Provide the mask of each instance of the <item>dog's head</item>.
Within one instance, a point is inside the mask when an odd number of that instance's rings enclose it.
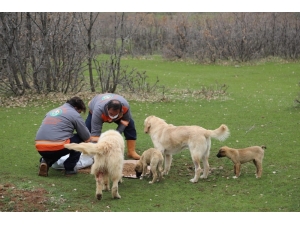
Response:
[[[144,132],[147,134],[151,132],[150,130],[151,128],[154,129],[159,126],[164,126],[166,124],[165,120],[162,119],[153,115],[149,116],[144,120]]]
[[[227,155],[227,151],[228,147],[226,146],[224,146],[220,148],[218,154],[216,156],[219,158],[228,156]]]
[[[146,134],[150,132],[151,123],[152,117],[153,119],[153,116],[149,116],[145,119],[144,124],[144,133],[146,133]]]
[[[135,169],[137,179],[138,178],[140,178],[142,174],[143,166],[142,168],[142,164],[139,160],[136,164]]]

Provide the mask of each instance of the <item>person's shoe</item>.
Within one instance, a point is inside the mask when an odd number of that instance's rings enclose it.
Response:
[[[72,169],[74,170],[65,170],[65,175],[73,175],[77,174],[77,168]]]
[[[39,170],[38,175],[41,176],[47,177],[48,175],[48,166],[45,160],[43,159],[42,159],[39,166]]]
[[[135,150],[136,142],[136,140],[127,140],[127,150],[128,148],[127,156],[128,158],[132,158],[136,160],[139,160],[140,159],[140,155],[137,154]]]

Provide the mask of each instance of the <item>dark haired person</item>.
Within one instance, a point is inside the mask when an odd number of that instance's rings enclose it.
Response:
[[[97,142],[101,134],[103,123],[106,122],[110,123],[113,122],[118,125],[116,129],[118,131],[122,134],[123,132],[127,143],[127,150],[128,148],[127,156],[136,160],[141,157],[135,152],[136,141],[137,135],[133,118],[132,117],[129,104],[125,98],[119,95],[111,93],[97,94],[89,103],[89,112],[88,116],[86,120],[86,125],[90,131],[91,135],[92,141]]]
[[[77,173],[76,165],[80,158],[81,152],[64,148],[64,144],[69,143],[74,143],[89,142],[91,137],[88,129],[85,125],[84,121],[80,114],[82,112],[86,113],[86,107],[83,101],[78,97],[73,97],[61,106],[48,112],[43,120],[41,125],[38,130],[35,139],[35,146],[38,152],[41,156],[38,176],[48,176],[48,170],[53,164],[63,156],[69,154],[69,157],[64,161],[65,175],[71,175]]]

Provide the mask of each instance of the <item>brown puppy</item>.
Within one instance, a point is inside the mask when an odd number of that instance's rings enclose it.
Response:
[[[147,166],[150,165],[150,177],[152,174],[153,179],[149,182],[150,184],[156,182],[154,181],[159,181],[162,179],[163,165],[163,161],[164,159],[162,153],[158,150],[154,148],[147,149],[149,150],[144,151],[140,158],[135,167],[136,175],[138,178],[143,179],[143,178],[146,174],[147,170]]]
[[[234,165],[234,170],[235,176],[232,178],[238,178],[241,174],[240,170],[241,164],[251,161],[253,161],[253,162],[256,167],[256,178],[260,178],[262,174],[262,162],[264,155],[264,149],[266,149],[266,146],[253,146],[241,149],[237,149],[226,147],[228,146],[226,146],[221,147],[221,148],[216,156],[219,158],[222,157],[227,157],[233,161]]]

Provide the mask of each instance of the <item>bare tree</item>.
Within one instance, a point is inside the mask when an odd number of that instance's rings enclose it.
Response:
[[[95,88],[93,74],[93,67],[92,63],[94,58],[94,51],[95,45],[92,41],[92,33],[94,25],[99,14],[100,13],[96,13],[90,12],[89,15],[88,20],[86,17],[85,19],[84,13],[80,13],[80,17],[83,25],[87,33],[87,39],[86,41],[84,37],[84,40],[88,50],[88,55],[87,62],[89,74],[90,86],[92,92],[95,92]],[[82,36],[85,37],[85,35]]]
[[[178,59],[184,58],[187,56],[190,42],[191,41],[190,32],[190,28],[191,28],[189,20],[190,14],[183,13],[176,16],[170,24],[168,35],[168,38],[164,41],[165,47],[163,48],[163,52],[165,56],[170,58],[174,57]]]
[[[121,58],[124,53],[124,42],[125,38],[124,27],[125,13],[115,13],[113,17],[114,19],[114,28],[112,36],[111,45],[111,49],[110,47],[111,53],[109,59],[101,63],[95,59],[94,61],[96,66],[96,70],[98,74],[102,92],[109,92],[114,93],[118,85],[121,81],[122,77],[122,73],[121,66]]]
[[[86,87],[95,92],[99,84],[102,92],[115,92],[120,84],[124,90],[124,85],[139,78],[143,80],[136,85],[142,84],[145,78],[144,73],[121,64],[122,57],[127,54],[133,57],[144,54],[160,54],[169,59],[193,59],[199,62],[207,62],[214,63],[220,60],[227,60],[242,62],[269,57],[281,57],[287,59],[300,59],[300,13],[251,13],[247,12],[233,13],[95,13],[91,12],[85,13],[23,12],[0,12],[0,92],[18,95],[22,95],[27,92],[47,93],[52,92],[77,92]],[[89,84],[86,86],[84,73],[88,71]],[[105,53],[104,60],[97,57],[101,53]],[[96,71],[99,79],[95,80],[93,72]],[[127,90],[137,90],[137,88],[128,87]]]
[[[188,58],[197,59],[201,62],[207,61],[215,63],[218,60],[231,60],[239,62],[243,62],[270,56],[295,59],[299,58],[300,42],[300,21],[299,13],[247,13],[242,12],[238,13],[211,13],[207,15],[203,15],[199,13],[182,13],[169,16],[164,22],[161,21],[163,29],[161,33],[162,41],[164,48],[162,53],[164,57],[173,59]],[[166,32],[166,36],[162,35]]]
[[[26,13],[0,13],[0,50],[3,57],[1,61],[0,72],[0,92],[11,92],[17,95],[23,95],[26,89],[30,89],[34,90],[38,93],[59,92],[77,91],[83,88],[84,84],[84,77],[83,75],[84,67],[83,63],[86,57],[75,13],[49,13],[45,12],[37,13]]]
[[[24,69],[24,59],[20,45],[21,30],[23,15],[22,13],[0,13],[0,23],[1,21],[0,30],[1,46],[2,64],[2,68],[0,75],[0,79],[2,84],[0,88],[4,91],[11,91],[17,95],[22,95],[25,91],[25,89],[29,89],[30,87],[26,79],[26,75]]]

